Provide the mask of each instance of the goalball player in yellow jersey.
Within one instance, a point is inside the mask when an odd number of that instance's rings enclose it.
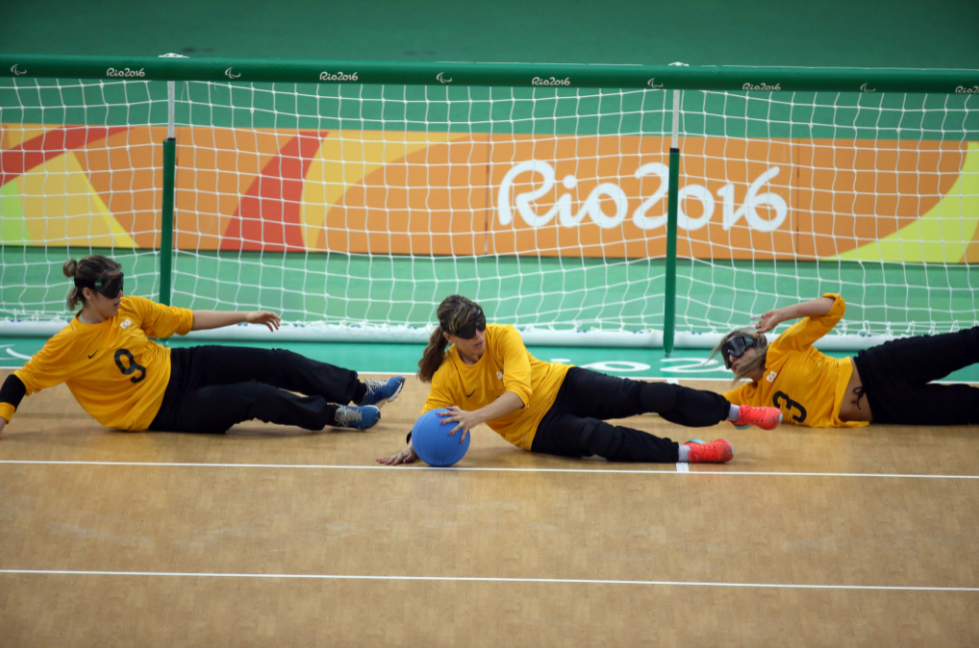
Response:
[[[479,423],[485,423],[509,442],[531,452],[576,457],[597,455],[612,461],[653,462],[727,462],[734,456],[730,442],[721,439],[708,443],[690,441],[686,445],[623,426],[610,425],[605,420],[655,412],[668,421],[691,427],[712,426],[725,420],[772,429],[778,425],[782,415],[774,408],[734,407],[722,395],[664,383],[641,382],[609,376],[582,368],[538,360],[528,352],[518,331],[512,326],[487,324],[481,307],[465,297],[454,295],[443,300],[437,312],[439,322],[419,364],[419,379],[432,385],[422,413],[438,408],[448,408],[444,420],[456,424],[453,432],[461,430],[460,441]],[[407,447],[399,453],[377,460],[388,465],[412,462],[417,458],[409,436]]]
[[[712,354],[720,352],[727,367],[739,378],[748,378],[752,381],[724,394],[733,403],[780,407],[787,422],[808,427],[860,427],[872,422],[914,425],[962,425],[979,423],[979,389],[963,384],[942,385],[930,384],[954,371],[979,362],[979,327],[939,335],[902,338],[859,352],[857,356],[840,359],[828,357],[812,347],[813,343],[830,331],[845,314],[845,302],[839,294],[827,293],[818,299],[765,313],[753,329],[741,329],[728,333]],[[803,317],[769,344],[764,334],[782,321]]]
[[[99,254],[64,263],[63,272],[75,282],[67,297],[70,311],[80,302],[84,308],[20,369],[9,375],[0,390],[0,433],[9,422],[23,397],[64,382],[84,409],[104,426],[129,431],[147,430],[210,433],[223,433],[235,424],[252,419],[316,430],[329,426],[367,429],[380,419],[379,406],[398,397],[404,382],[402,377],[361,382],[355,372],[312,360],[286,350],[215,346],[169,349],[149,339],[248,322],[277,330],[281,320],[276,314],[262,311],[246,312],[195,311],[161,305],[141,297],[123,296],[123,274],[118,263]]]

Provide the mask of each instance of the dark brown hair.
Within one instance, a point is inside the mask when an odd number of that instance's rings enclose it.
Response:
[[[62,271],[66,277],[92,281],[108,275],[117,274],[121,271],[121,266],[113,260],[101,255],[89,255],[80,260],[70,259],[63,264]],[[69,290],[66,298],[68,309],[73,311],[80,302],[84,307],[85,301],[82,289],[72,286]]]
[[[756,348],[760,351],[754,357],[740,364],[733,380],[735,382],[755,372],[759,368],[765,366],[767,358],[768,342],[766,336],[751,328],[739,329],[726,334],[712,351],[709,359],[720,352],[723,344],[732,338],[739,336],[748,336],[758,341]]]
[[[419,368],[417,375],[422,382],[430,382],[435,373],[442,364],[448,342],[443,334],[442,322],[451,330],[457,330],[467,324],[480,306],[468,298],[458,295],[451,295],[443,300],[437,310],[437,317],[440,323],[433,332],[421,359],[418,363]]]

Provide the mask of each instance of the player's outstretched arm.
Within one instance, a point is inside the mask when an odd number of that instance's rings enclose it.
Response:
[[[834,299],[827,297],[822,297],[817,299],[790,306],[772,310],[758,316],[759,321],[754,325],[759,332],[764,333],[770,331],[783,321],[805,317],[822,317],[828,314],[834,303]]]
[[[8,421],[4,418],[0,416],[0,438],[2,438],[2,433]]]
[[[244,322],[251,324],[259,324],[267,326],[273,332],[280,327],[281,319],[277,314],[265,311],[254,311],[244,312],[196,310],[193,313],[193,322],[191,330],[206,330],[224,327]]]

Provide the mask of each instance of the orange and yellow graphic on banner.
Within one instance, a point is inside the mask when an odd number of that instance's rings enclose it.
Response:
[[[668,140],[658,137],[616,136],[575,137],[360,131],[280,131],[186,127],[177,129],[175,244],[180,249],[459,255],[488,254],[641,258],[665,255]],[[979,143],[866,140],[754,140],[731,138],[688,138],[682,141],[678,253],[683,257],[722,259],[836,259],[955,263],[979,261]],[[52,127],[3,124],[0,139],[0,241],[4,245],[82,245],[147,248],[158,247],[163,127]]]

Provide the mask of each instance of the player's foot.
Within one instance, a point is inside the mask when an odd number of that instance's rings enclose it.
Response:
[[[772,407],[754,407],[746,405],[739,405],[739,419],[731,423],[739,429],[744,429],[753,425],[766,430],[772,430],[779,426],[782,420],[782,414],[779,409]]]
[[[362,406],[355,406],[339,405],[335,413],[334,427],[349,428],[364,430],[371,428],[379,422],[380,418],[380,409],[374,405]]]
[[[368,379],[363,381],[367,388],[367,393],[359,404],[362,406],[374,405],[380,407],[387,403],[395,400],[399,395],[405,383],[404,377],[398,376],[386,380],[380,380]]]
[[[688,463],[726,463],[733,459],[734,453],[732,445],[726,440],[722,439],[718,439],[711,442],[705,442],[699,439],[692,439],[683,444],[689,447]]]

